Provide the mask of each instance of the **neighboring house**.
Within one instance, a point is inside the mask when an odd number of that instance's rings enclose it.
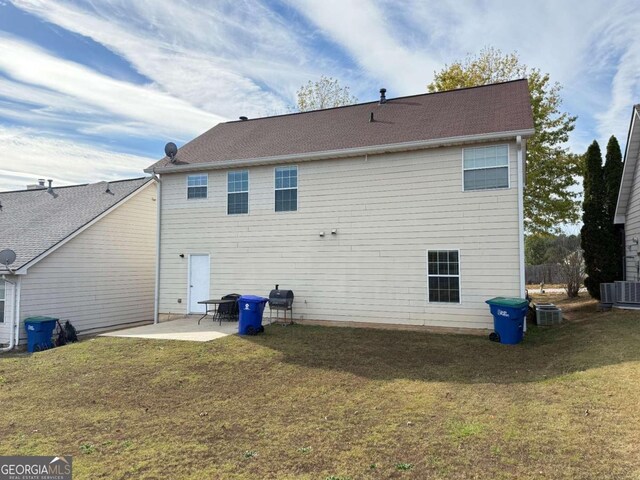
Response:
[[[145,170],[160,175],[159,316],[203,312],[198,301],[231,293],[267,295],[275,285],[295,291],[294,316],[295,321],[408,325],[462,329],[491,329],[492,318],[484,301],[497,295],[524,296],[523,201],[525,139],[534,132],[527,80],[519,80],[493,85],[391,99],[330,109],[222,123],[183,146],[172,161],[166,157]]]
[[[624,167],[615,215],[615,223],[623,225],[625,242],[624,270],[625,278],[620,280],[640,282],[640,170],[638,166],[640,154],[640,105],[634,105],[624,156]]]
[[[11,344],[25,339],[24,318],[40,315],[56,317],[63,321],[69,320],[81,333],[92,333],[120,326],[152,321],[154,289],[156,246],[156,182],[149,177],[136,179],[61,187],[46,188],[41,184],[26,190],[0,193],[0,250],[13,249],[18,257],[8,269],[0,264],[0,344]]]

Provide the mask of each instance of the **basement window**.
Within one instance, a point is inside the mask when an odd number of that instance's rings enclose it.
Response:
[[[497,146],[467,148],[463,148],[464,191],[503,188],[509,188],[508,145],[499,145]]]
[[[187,199],[206,199],[208,194],[208,174],[199,174],[195,175],[187,175]]]
[[[227,211],[228,215],[241,214],[248,214],[248,198],[249,184],[248,171],[238,171],[236,172],[228,172],[228,186]]]
[[[275,212],[292,211],[297,211],[297,166],[288,166],[286,167],[276,167],[275,172]]]
[[[428,283],[428,303],[460,303],[460,283],[459,250],[428,250],[427,255]]]
[[[4,323],[5,298],[5,285],[6,285],[4,280],[0,279],[0,323]]]

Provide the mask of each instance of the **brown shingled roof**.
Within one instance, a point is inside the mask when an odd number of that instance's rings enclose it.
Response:
[[[184,165],[300,154],[449,138],[534,129],[527,81],[523,79],[498,84],[390,99],[384,104],[373,102],[320,110],[240,121],[221,123],[183,146],[178,151],[176,165]],[[166,157],[147,169],[165,167],[169,163]],[[373,111],[374,122],[368,121]]]

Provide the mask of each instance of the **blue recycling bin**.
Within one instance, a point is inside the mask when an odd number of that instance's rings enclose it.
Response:
[[[263,312],[268,299],[263,297],[251,295],[243,295],[238,300],[239,315],[238,332],[241,335],[255,335],[264,331],[262,324]]]
[[[27,335],[27,350],[32,353],[36,351],[45,350],[53,347],[52,337],[58,319],[44,316],[28,317],[24,322]]]
[[[529,302],[525,299],[508,297],[496,297],[485,302],[489,304],[494,320],[494,332],[490,336],[491,340],[498,341],[503,344],[517,344],[522,341],[524,332],[524,323],[528,309]]]

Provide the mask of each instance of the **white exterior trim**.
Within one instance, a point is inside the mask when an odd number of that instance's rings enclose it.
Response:
[[[29,268],[48,256],[89,228],[113,211],[143,191],[151,185],[155,183],[155,179],[147,182],[98,216],[93,219],[46,251],[34,258],[12,273],[16,275],[26,275]]]
[[[427,303],[426,307],[429,308],[429,306],[442,307],[452,306],[454,307],[463,305],[462,294],[463,289],[462,286],[462,266],[460,248],[444,247],[428,247],[425,252],[426,280],[426,297]],[[429,278],[430,276],[459,278],[459,302],[431,302],[429,294]],[[429,275],[429,262],[428,257],[429,251],[456,251],[458,254],[458,275]]]
[[[156,208],[156,255],[154,295],[154,324],[159,323],[159,309],[160,277],[161,234],[162,202],[162,182],[159,176],[154,173],[154,179],[157,183]]]
[[[16,289],[15,298],[15,316],[13,326],[15,338],[14,342],[16,346],[19,345],[20,335],[19,337],[20,329],[20,317],[21,295],[21,285],[22,281],[21,277],[16,277],[16,282],[15,291]]]
[[[225,214],[232,217],[239,216],[244,216],[249,215],[251,210],[250,191],[251,187],[250,170],[248,169],[229,169],[226,174],[226,184],[225,207]],[[229,214],[229,195],[235,193],[247,193],[247,213],[239,213]],[[247,180],[248,180],[246,192],[229,192],[229,188],[228,181],[229,183],[228,175],[231,173],[238,173],[247,172]]]
[[[508,172],[507,177],[508,183],[507,187],[497,187],[482,189],[474,189],[466,190],[464,182],[464,175],[465,171],[469,170],[484,170],[490,168],[502,168],[505,166],[493,167],[485,167],[465,169],[464,164],[464,151],[468,148],[462,147],[461,150],[461,156],[462,154],[461,163],[462,169],[461,176],[461,191],[466,192],[474,192],[489,191],[509,189],[511,188],[511,156],[510,147],[508,143],[505,144],[500,143],[493,145],[486,145],[485,147],[497,146],[507,146],[507,165],[506,165]],[[468,147],[469,149],[484,148],[485,146],[475,146],[473,147]]]
[[[636,121],[640,114],[638,110],[639,106],[634,106],[625,151],[621,183],[616,206],[614,221],[615,224],[626,224],[626,215],[627,205],[630,197],[635,175],[636,164],[640,149],[640,138],[635,140],[636,137],[640,137],[640,127],[637,126]]]
[[[290,164],[286,165],[278,165],[274,166],[273,171],[273,177],[272,181],[273,189],[273,193],[272,197],[273,203],[273,212],[279,215],[282,214],[290,214],[298,212],[300,209],[300,201],[299,188],[300,174],[299,176],[300,169],[297,164]],[[276,189],[275,185],[276,183],[276,170],[282,167],[295,167],[296,171],[296,210],[292,210],[276,211],[276,194],[275,194],[277,190],[292,190],[292,188],[284,189]]]
[[[185,199],[189,201],[204,201],[209,199],[209,176],[208,172],[196,173],[195,172],[185,176],[186,185],[185,194]],[[206,191],[206,197],[189,198],[188,195],[190,186],[189,185],[189,178],[194,176],[206,176],[207,180]],[[190,187],[193,188],[199,188],[197,187]]]
[[[519,233],[518,237],[519,251],[520,294],[520,298],[526,298],[525,269],[524,234],[524,202],[523,198],[524,192],[524,182],[525,158],[524,154],[525,144],[521,136],[518,136],[516,140],[517,144],[517,176],[518,188],[517,192],[518,204],[518,215]],[[523,329],[526,333],[526,318],[525,316]]]
[[[187,259],[188,263],[187,268],[187,277],[186,281],[187,289],[187,309],[186,307],[187,314],[197,314],[200,312],[191,312],[191,285],[190,287],[191,279],[191,256],[206,256],[208,259],[208,264],[209,278],[211,275],[211,257],[210,253],[201,253],[195,252],[193,253],[189,253]],[[210,296],[211,286],[210,277],[209,279],[209,289],[208,296]],[[205,304],[205,313],[208,306]]]
[[[348,157],[415,150],[428,148],[461,144],[503,140],[511,139],[518,136],[526,137],[535,134],[535,129],[522,130],[463,136],[389,144],[306,153],[281,155],[276,156],[226,160],[214,162],[179,165],[170,164],[162,167],[151,167],[143,170],[148,173],[167,173],[206,170],[216,170],[257,165],[268,165],[295,162],[300,162]]]

